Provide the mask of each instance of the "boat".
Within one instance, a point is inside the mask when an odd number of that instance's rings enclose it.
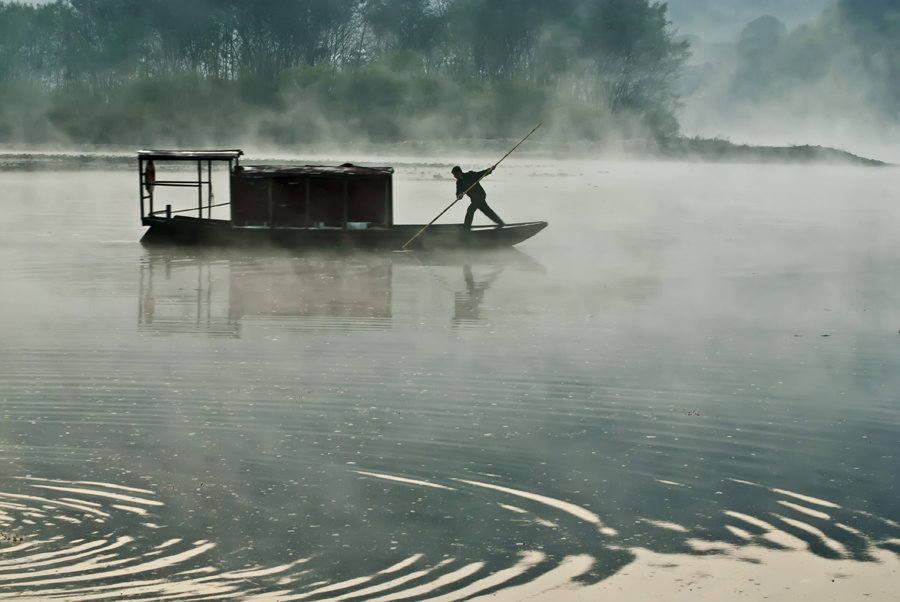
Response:
[[[393,168],[364,166],[347,163],[339,165],[241,165],[242,149],[226,150],[140,150],[137,157],[140,180],[140,208],[142,225],[148,227],[140,241],[145,244],[271,246],[295,249],[367,249],[414,250],[510,247],[532,237],[547,226],[545,220],[466,228],[463,224],[394,224],[393,219]],[[215,164],[217,174],[227,167],[228,200],[217,204],[213,191]],[[195,188],[197,193],[173,194],[181,204],[160,204],[163,188]],[[171,175],[158,178],[157,170]]]

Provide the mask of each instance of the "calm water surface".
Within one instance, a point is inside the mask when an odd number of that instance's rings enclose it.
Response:
[[[687,593],[677,566],[701,566],[696,588],[729,582],[727,573],[711,567],[749,567],[741,594],[751,598],[785,567],[808,567],[787,577],[783,597],[815,580],[847,581],[865,599],[889,599],[900,585],[900,508],[897,491],[900,409],[900,172],[896,169],[555,161],[513,158],[488,181],[489,201],[506,221],[548,220],[551,227],[512,251],[483,253],[306,255],[143,248],[139,243],[135,175],[129,170],[1,172],[0,254],[0,597],[99,599],[457,600],[493,595],[499,600],[589,598],[637,571],[649,552],[657,560],[657,578]],[[453,198],[447,164],[396,162],[395,220],[426,223]],[[635,600],[651,590],[649,581],[623,582]]]

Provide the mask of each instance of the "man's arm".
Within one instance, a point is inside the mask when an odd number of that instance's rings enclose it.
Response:
[[[477,172],[467,172],[465,175],[473,174],[473,179],[469,180],[465,176],[457,180],[457,200],[460,200],[468,189],[472,187],[489,174],[492,173],[496,166],[492,166],[484,170]]]
[[[456,180],[456,197],[459,201],[463,196],[464,192],[466,189],[467,185],[466,185],[464,176]]]

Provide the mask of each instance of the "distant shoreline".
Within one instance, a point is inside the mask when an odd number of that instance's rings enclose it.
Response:
[[[601,161],[614,159],[692,161],[717,163],[806,164],[839,164],[878,167],[894,166],[894,164],[858,155],[839,149],[815,145],[763,146],[732,143],[724,139],[692,138],[681,137],[654,147],[647,143],[627,143],[614,150],[597,144],[580,142],[564,146],[554,143],[533,142],[528,149],[517,150],[518,156],[547,157],[563,160],[594,158]],[[422,161],[433,162],[443,156],[452,162],[455,157],[499,154],[510,142],[505,140],[466,140],[451,143],[413,141],[385,144],[369,143],[347,144],[335,143],[311,144],[288,149],[245,149],[247,162],[272,161],[296,162],[322,156],[336,156],[354,160],[360,156],[372,158],[383,157],[387,161],[401,157],[414,157]],[[140,149],[123,147],[94,149],[35,149],[24,151],[0,148],[0,171],[33,171],[86,169],[118,169],[124,167],[136,167],[135,152]],[[285,154],[303,159],[283,159]]]
[[[697,159],[715,162],[740,162],[751,161],[771,163],[846,163],[878,167],[891,166],[892,164],[875,159],[863,157],[840,149],[815,145],[759,146],[733,143],[723,139],[691,138],[679,138],[659,152],[662,156],[675,159]]]

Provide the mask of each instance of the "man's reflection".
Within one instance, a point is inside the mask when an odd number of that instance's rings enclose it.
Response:
[[[454,303],[455,307],[453,321],[480,320],[480,305],[485,293],[489,287],[500,275],[502,268],[496,267],[485,277],[478,281],[474,277],[471,265],[465,264],[462,269],[466,285],[466,291],[454,294]]]

